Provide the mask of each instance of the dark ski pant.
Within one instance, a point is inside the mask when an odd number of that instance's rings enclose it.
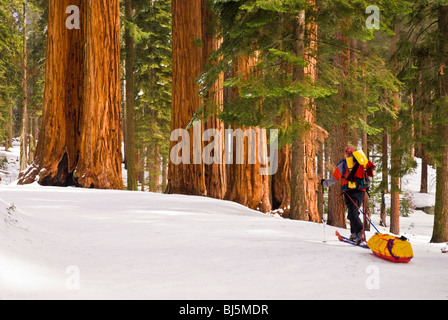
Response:
[[[358,208],[360,208],[363,204],[365,196],[365,190],[353,190],[351,191],[347,191],[344,193],[345,201],[348,211],[348,218],[350,222],[351,229],[351,233],[357,234],[363,230],[363,223],[359,217],[360,213]]]

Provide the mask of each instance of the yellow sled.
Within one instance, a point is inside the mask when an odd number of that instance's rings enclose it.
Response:
[[[373,252],[377,256],[384,259],[397,263],[408,263],[413,257],[413,251],[411,245],[407,239],[403,237],[399,238],[391,235],[383,234],[378,233],[370,238],[367,245]]]

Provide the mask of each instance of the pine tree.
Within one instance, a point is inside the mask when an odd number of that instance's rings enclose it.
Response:
[[[28,0],[28,17],[29,21],[28,46],[28,90],[29,94],[28,99],[28,116],[29,120],[28,141],[29,146],[28,151],[28,164],[31,164],[34,159],[36,150],[36,143],[38,138],[39,126],[39,120],[42,113],[44,85],[45,71],[45,52],[46,36],[45,31],[47,23],[47,1],[39,0]]]
[[[125,133],[125,148],[126,156],[125,154],[127,174],[127,190],[134,190],[137,188],[136,173],[136,161],[135,138],[135,115],[134,104],[135,98],[134,75],[134,50],[135,42],[132,36],[133,6],[133,0],[125,0],[125,16],[127,20],[127,24],[125,26],[125,50],[126,54],[125,59],[125,70],[126,86],[125,90],[126,94],[125,100],[126,104]]]
[[[0,62],[0,141],[5,141],[5,145],[6,151],[11,146],[14,135],[14,119],[16,112],[16,106],[21,106],[21,101],[17,101],[21,96],[21,63],[23,39],[22,27],[20,24],[21,19],[17,19],[14,17],[21,17],[23,8],[21,1],[10,1],[2,0],[0,3],[0,53],[1,57]]]
[[[28,35],[27,34],[27,12],[28,10],[27,5],[27,1],[23,1],[22,21],[23,39],[22,69],[23,78],[22,81],[22,103],[20,115],[21,120],[20,133],[20,170],[26,170],[28,163],[28,99],[28,62],[27,39]]]
[[[448,241],[448,201],[447,199],[448,185],[447,181],[448,177],[448,124],[446,119],[448,119],[448,75],[447,71],[448,53],[448,5],[439,5],[438,10],[438,26],[440,33],[440,44],[441,64],[439,77],[440,81],[440,99],[438,111],[440,117],[445,120],[439,126],[439,130],[441,141],[441,152],[438,160],[437,171],[436,199],[434,228],[431,242],[438,243]]]
[[[400,78],[406,85],[406,96],[412,96],[413,126],[415,130],[415,144],[417,148],[416,155],[422,159],[423,168],[422,173],[422,180],[424,180],[424,168],[428,162],[436,163],[437,169],[436,196],[435,221],[432,242],[442,242],[447,240],[446,197],[446,192],[444,188],[446,177],[446,162],[446,137],[445,133],[446,123],[446,90],[444,86],[446,82],[444,70],[446,65],[446,24],[446,5],[441,1],[414,1],[412,5],[412,10],[407,15],[404,21],[397,53],[398,60],[401,65]],[[424,181],[422,181],[422,191],[424,191]],[[401,134],[403,138],[409,134]],[[402,115],[401,119],[406,119]]]
[[[166,170],[166,163],[169,158],[171,107],[172,88],[171,83],[172,76],[171,31],[171,0],[165,0],[151,1],[145,0],[135,2],[134,29],[134,36],[136,40],[134,63],[136,67],[135,79],[136,105],[136,146],[146,158],[145,164],[147,175],[147,183],[149,191],[162,192],[166,189],[166,177],[162,178],[161,186],[159,180]]]

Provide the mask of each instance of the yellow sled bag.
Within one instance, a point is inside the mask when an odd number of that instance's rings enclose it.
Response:
[[[413,251],[411,245],[406,238],[402,237],[400,238],[385,234],[375,234],[368,242],[368,247],[372,250],[374,254],[381,258],[394,262],[399,263],[408,263],[413,257]]]

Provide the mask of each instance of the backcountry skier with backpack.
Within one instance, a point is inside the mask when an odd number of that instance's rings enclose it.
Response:
[[[345,150],[345,158],[339,162],[335,170],[331,179],[326,180],[322,179],[321,182],[323,188],[327,188],[331,186],[341,179],[342,181],[341,191],[344,195],[346,204],[348,211],[348,218],[350,221],[351,231],[350,240],[359,244],[365,241],[364,228],[363,222],[359,219],[359,210],[363,203],[365,198],[365,194],[370,187],[370,178],[373,177],[373,170],[375,166],[370,162],[362,151],[356,151],[351,147],[347,147]]]

